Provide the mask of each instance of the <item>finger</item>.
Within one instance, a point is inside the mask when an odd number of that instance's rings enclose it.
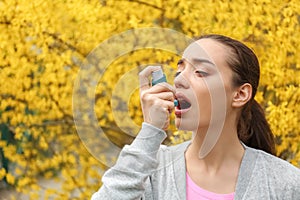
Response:
[[[166,131],[168,128],[170,123],[170,119],[168,119],[165,123],[163,127],[161,128]]]
[[[173,93],[171,92],[160,92],[162,93],[152,94],[150,95],[155,95],[155,97],[161,99],[169,101],[172,101],[173,102],[175,98]]]
[[[149,76],[153,73],[151,72],[156,71],[162,68],[160,67],[162,66],[149,66],[147,67],[139,73],[140,89],[141,90],[149,89],[150,88],[149,81]]]
[[[167,104],[166,102],[168,109],[169,113],[171,113],[174,109],[175,108],[174,103],[173,101],[167,101]]]
[[[161,83],[158,83],[158,84],[150,88],[147,92],[150,93],[155,93],[168,92],[172,92],[174,96],[176,92],[176,90],[173,86],[168,83],[164,82]]]
[[[162,130],[167,131],[169,127],[170,123],[169,121],[168,124],[167,122],[164,128],[162,128]]]
[[[174,108],[174,103],[171,101],[164,101],[162,105],[162,106],[164,109],[165,110],[169,113],[171,113]]]
[[[159,114],[160,113],[164,113],[164,116],[167,116],[168,119],[170,113],[171,113],[174,108],[174,103],[171,101],[160,100],[162,99],[159,100],[153,102],[155,103],[151,106],[150,110],[154,111],[156,118]]]

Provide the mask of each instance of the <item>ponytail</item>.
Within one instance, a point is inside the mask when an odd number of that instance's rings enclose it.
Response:
[[[253,148],[262,150],[268,153],[275,155],[275,142],[273,134],[267,121],[264,112],[262,108],[255,99],[251,99],[249,103],[246,105],[242,111],[241,116],[238,123],[238,134],[239,138],[242,142],[248,146]]]

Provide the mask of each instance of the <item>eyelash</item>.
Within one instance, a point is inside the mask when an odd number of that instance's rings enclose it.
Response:
[[[176,77],[182,72],[176,72],[175,77]]]
[[[201,71],[196,71],[196,73],[201,75],[201,77],[205,77],[209,75],[207,72]]]
[[[205,77],[209,75],[207,72],[201,71],[195,71],[196,74],[201,75],[201,77]],[[176,72],[175,77],[176,77],[182,72]]]

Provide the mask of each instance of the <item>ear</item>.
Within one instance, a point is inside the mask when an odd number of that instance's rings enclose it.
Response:
[[[232,101],[232,107],[233,107],[237,108],[242,107],[251,99],[252,93],[252,88],[251,84],[247,83],[244,84],[236,88],[236,91],[235,89]]]

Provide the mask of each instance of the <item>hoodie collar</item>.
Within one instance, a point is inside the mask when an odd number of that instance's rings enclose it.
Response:
[[[172,152],[172,160],[174,161],[173,165],[174,175],[174,183],[176,186],[176,188],[179,200],[186,199],[186,171],[185,152],[187,148],[191,143],[191,141],[187,141],[177,146]],[[245,152],[243,157],[242,160],[238,176],[238,178],[235,190],[235,199],[242,199],[245,192],[249,184],[250,180],[249,180],[251,176],[256,163],[257,155],[253,149],[247,146],[243,143],[242,144],[245,149]]]

